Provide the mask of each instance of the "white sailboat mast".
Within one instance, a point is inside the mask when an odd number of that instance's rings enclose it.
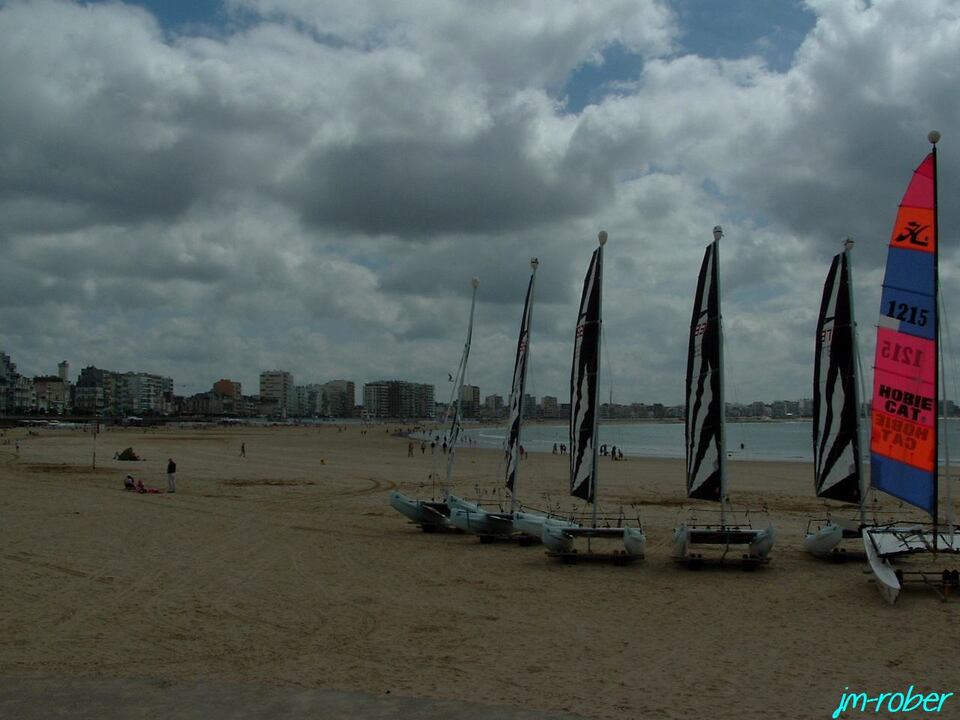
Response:
[[[598,240],[600,247],[598,259],[598,272],[597,276],[598,288],[598,312],[596,354],[596,387],[595,400],[597,404],[593,419],[593,440],[592,444],[593,462],[593,480],[592,527],[597,528],[598,477],[599,473],[598,456],[598,424],[600,412],[600,364],[602,328],[603,273],[603,249],[608,239],[607,231],[599,231]],[[590,540],[588,536],[588,552],[590,548]]]
[[[861,376],[859,349],[853,287],[852,261],[850,252],[854,245],[854,240],[848,237],[844,241],[844,255],[846,262],[847,275],[846,279],[850,312],[851,334],[854,354],[853,363],[853,387],[857,419],[856,432],[857,444],[859,448],[858,466],[859,512],[861,525],[865,524],[866,473],[864,471],[864,445],[862,441],[862,391],[860,386]]]
[[[454,420],[448,450],[447,463],[444,490],[444,498],[448,498],[450,494],[452,485],[451,480],[455,451],[460,433],[462,402],[462,394],[472,340],[472,333],[475,307],[476,293],[480,283],[479,279],[475,277],[471,282],[473,290],[472,294],[467,335],[461,361],[455,381],[454,396],[451,402],[456,402]]]

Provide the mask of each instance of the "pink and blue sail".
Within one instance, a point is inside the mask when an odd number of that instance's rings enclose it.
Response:
[[[871,485],[926,511],[937,521],[938,323],[936,146],[917,168],[901,202],[889,244],[877,336],[871,418]]]

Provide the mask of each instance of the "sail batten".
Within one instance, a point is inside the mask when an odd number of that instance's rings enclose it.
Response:
[[[593,504],[595,498],[596,484],[596,427],[598,400],[598,381],[600,342],[600,314],[603,244],[593,252],[584,282],[576,328],[571,378],[570,465],[570,494]]]
[[[878,322],[871,418],[871,482],[873,486],[926,511],[936,520],[937,514],[938,321],[937,312],[936,148],[916,168],[901,202],[890,240]]]
[[[849,255],[845,251],[835,256],[826,280],[817,324],[813,396],[813,440],[816,494],[820,497],[858,504],[862,501],[860,467],[859,414],[856,370],[856,349],[852,311]]]
[[[723,489],[723,470],[722,466],[723,438],[720,317],[717,258],[717,241],[707,246],[699,275],[690,330],[686,383],[686,458],[687,494],[690,498],[721,501]]]

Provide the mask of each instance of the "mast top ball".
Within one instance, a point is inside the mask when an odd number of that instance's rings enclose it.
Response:
[[[851,237],[846,237],[843,242],[843,246],[845,249],[849,249],[853,247],[855,243],[854,239]]]
[[[606,243],[608,239],[608,235],[606,231],[600,231],[598,235],[598,241],[601,246]]]
[[[479,278],[475,277],[472,280],[471,284],[474,289],[478,288],[480,284],[480,282]]]
[[[535,257],[531,258],[530,263],[532,268],[535,269],[537,268],[539,264],[539,260]]]
[[[722,227],[718,225],[713,228],[713,234],[715,241],[719,241],[719,240],[723,235]]]
[[[939,141],[941,136],[939,131],[933,130],[928,133],[928,139],[930,143],[935,144]]]

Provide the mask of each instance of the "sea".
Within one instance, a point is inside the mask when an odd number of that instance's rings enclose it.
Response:
[[[753,461],[781,461],[812,462],[812,423],[808,420],[790,421],[732,422],[727,424],[727,449],[730,459]],[[599,442],[622,450],[626,457],[684,458],[684,424],[676,422],[617,422],[599,426]],[[554,444],[569,444],[568,426],[564,424],[551,425],[538,423],[529,423],[523,426],[521,440],[526,451],[552,453]],[[507,427],[466,425],[464,432],[467,442],[477,447],[502,448]],[[940,446],[941,463],[946,460],[946,451],[949,450],[951,463],[956,462],[960,456],[960,418],[940,422],[941,441]]]

